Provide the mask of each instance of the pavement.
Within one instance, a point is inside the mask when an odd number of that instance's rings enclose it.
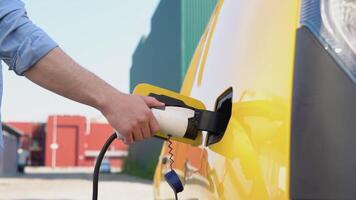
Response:
[[[85,200],[91,199],[92,191],[92,176],[90,173],[77,171],[72,173],[66,172],[57,172],[53,171],[50,173],[46,172],[42,173],[38,171],[32,173],[9,175],[0,175],[0,200]],[[100,174],[99,191],[99,200],[108,200],[123,199],[132,200],[153,199],[153,195],[152,182],[150,181],[122,174]]]

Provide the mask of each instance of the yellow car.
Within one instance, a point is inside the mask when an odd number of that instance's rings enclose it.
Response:
[[[179,199],[243,199],[253,200],[274,199],[356,199],[356,4],[356,0],[276,0],[262,1],[220,0],[195,52],[181,90],[181,94],[200,100],[208,110],[216,110],[224,101],[228,106],[222,111],[232,115],[224,133],[212,136],[203,131],[203,144],[196,147],[185,143],[173,142],[174,163],[173,167],[180,177],[185,188],[179,195]],[[156,199],[172,199],[174,194],[162,175],[169,169],[168,148],[164,145],[154,177],[154,194]]]

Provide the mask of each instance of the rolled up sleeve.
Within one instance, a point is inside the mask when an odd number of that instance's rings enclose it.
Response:
[[[8,65],[10,70],[13,70],[16,74],[21,75],[36,63],[50,51],[59,45],[49,37],[45,32],[34,24],[32,22],[28,17],[23,3],[18,0],[0,0],[0,59],[4,61]]]

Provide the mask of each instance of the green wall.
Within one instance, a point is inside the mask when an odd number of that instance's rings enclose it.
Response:
[[[142,83],[148,83],[175,91],[179,91],[185,74],[190,62],[192,56],[214,8],[217,0],[161,0],[151,20],[151,31],[149,35],[142,37],[132,57],[132,66],[130,70],[130,90],[132,91],[137,84]],[[153,137],[152,139],[134,143],[129,148],[129,155],[125,163],[124,172],[151,179],[153,175],[158,159],[162,145],[162,140]]]
[[[181,39],[182,63],[182,79],[184,79],[185,74],[189,66],[190,62],[195,50],[209,20],[218,0],[182,0],[181,3],[182,18]]]
[[[132,65],[130,73],[130,90],[132,91],[137,84],[145,82],[176,91],[179,91],[186,72],[189,66],[191,59],[218,0],[161,0],[151,20],[151,32],[147,37],[143,36],[140,40],[132,58]]]

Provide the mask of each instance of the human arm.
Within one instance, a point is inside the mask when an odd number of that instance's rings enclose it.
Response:
[[[43,87],[56,93],[71,99],[91,106],[100,110],[114,128],[126,137],[127,143],[129,143],[134,139],[139,140],[149,137],[159,129],[158,124],[149,108],[152,106],[162,106],[162,104],[152,98],[125,94],[120,92],[92,73],[83,68],[61,50],[55,42],[46,34],[31,22],[28,18],[22,2],[15,0],[0,0],[0,57],[8,64],[9,68],[20,75],[24,75],[30,80]]]
[[[127,94],[120,92],[92,73],[83,68],[61,50],[58,47],[50,51],[50,52],[24,73],[26,77],[35,83],[47,89],[60,95],[81,103],[91,106],[102,112],[112,126],[124,136],[129,144],[133,141],[132,134],[133,133],[135,141],[150,137],[159,130],[159,125],[148,107],[161,106],[165,105],[153,98]]]
[[[114,128],[126,137],[128,143],[132,142],[132,132],[134,135],[134,139],[139,140],[150,137],[159,130],[158,124],[149,108],[164,105],[153,98],[134,95],[125,94],[117,90],[95,75],[83,68],[61,50],[58,46],[50,52],[24,73],[26,77],[35,83],[62,96],[69,98],[73,100],[93,107],[100,110]]]

